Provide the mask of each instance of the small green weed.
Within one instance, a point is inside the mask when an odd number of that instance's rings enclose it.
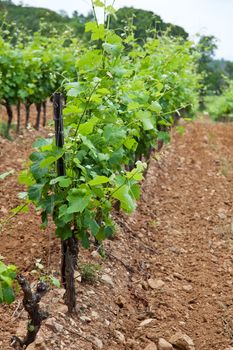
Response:
[[[96,282],[98,275],[99,270],[100,272],[101,266],[97,264],[88,263],[84,263],[79,265],[80,274],[81,274],[82,281],[87,283],[91,283],[91,284]]]
[[[35,269],[34,269],[29,273],[38,279],[43,282],[45,282],[57,288],[61,288],[61,285],[58,279],[51,274],[47,274],[44,270],[45,269],[43,263],[42,265],[41,259],[37,259],[35,263]]]

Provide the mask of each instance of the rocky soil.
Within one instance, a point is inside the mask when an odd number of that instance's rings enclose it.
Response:
[[[233,350],[233,136],[233,124],[214,124],[206,120],[198,120],[187,125],[183,136],[174,130],[171,144],[165,147],[159,155],[154,155],[142,189],[142,196],[136,212],[130,216],[117,215],[116,219],[118,227],[115,238],[105,243],[106,259],[101,258],[93,246],[90,252],[80,250],[79,270],[77,274],[77,313],[72,317],[68,316],[63,301],[63,289],[52,288],[41,303],[43,308],[47,309],[50,315],[43,325],[35,343],[27,349],[50,350],[73,349],[88,350],[94,349],[119,350],[127,349],[140,350],[167,350],[172,349],[195,350]],[[6,224],[1,232],[0,256],[6,257],[4,261],[16,264],[21,272],[33,282],[38,274],[32,273],[38,258],[43,265],[42,273],[50,273],[59,274],[59,258],[60,245],[53,233],[54,229],[52,225],[43,232],[40,228],[40,218],[31,207],[31,212],[15,217]],[[13,142],[0,139],[0,173],[15,169],[15,173],[0,183],[0,220],[7,218],[10,209],[18,204],[17,193],[23,190],[22,186],[17,184],[17,172],[23,167],[31,148],[32,140],[37,137],[38,133],[28,131]],[[11,336],[15,334],[24,336],[27,320],[21,305],[21,294],[11,306],[0,306],[0,349],[5,350],[11,349],[9,344]]]

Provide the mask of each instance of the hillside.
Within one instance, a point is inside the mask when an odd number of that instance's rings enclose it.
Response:
[[[30,32],[34,32],[38,31],[42,22],[49,24],[51,29],[64,30],[65,26],[69,26],[73,28],[76,33],[82,35],[84,31],[84,23],[92,18],[92,15],[85,17],[85,16],[74,13],[73,17],[70,17],[64,13],[66,12],[60,14],[56,12],[49,9],[28,6],[16,5],[10,0],[2,0],[0,3],[0,18],[3,19],[4,18],[7,23],[15,22],[18,29],[19,28],[24,28]]]
[[[80,14],[75,10],[71,17],[68,16],[64,10],[58,13],[49,9],[35,7],[31,7],[26,5],[16,5],[10,0],[0,0],[0,19],[5,19],[8,24],[15,22],[17,28],[24,28],[30,32],[34,32],[38,31],[42,22],[46,23],[50,27],[51,31],[55,29],[62,31],[67,26],[72,27],[76,35],[83,36],[85,28],[85,23],[92,19],[92,15],[91,13],[86,16]],[[135,35],[139,42],[139,43],[143,42],[148,35],[150,31],[156,30],[159,34],[163,31],[169,31],[172,36],[180,36],[187,40],[188,34],[182,27],[174,25],[173,24],[164,22],[161,17],[152,12],[139,9],[135,9],[131,7],[123,7],[117,11],[117,19],[111,21],[111,28],[113,29],[117,28],[121,33],[124,29],[126,22],[133,18],[133,24],[136,28],[134,29]],[[46,25],[46,34],[48,33]]]

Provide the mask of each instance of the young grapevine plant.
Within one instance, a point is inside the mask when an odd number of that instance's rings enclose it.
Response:
[[[130,31],[128,35],[120,37],[97,21],[86,23],[86,32],[91,32],[91,40],[89,48],[80,48],[79,56],[74,61],[77,79],[65,85],[67,99],[64,111],[65,137],[64,148],[58,147],[53,139],[39,139],[34,145],[35,150],[30,157],[30,167],[20,175],[20,181],[28,186],[28,199],[33,202],[41,213],[43,227],[47,225],[49,215],[56,224],[56,235],[64,241],[70,242],[63,252],[80,242],[84,248],[88,248],[93,239],[99,243],[113,234],[114,224],[112,213],[116,203],[120,204],[120,208],[127,213],[131,213],[135,208],[140,194],[140,186],[146,166],[145,162],[149,157],[151,151],[157,144],[159,140],[169,141],[169,129],[173,123],[173,116],[180,109],[191,110],[197,101],[198,78],[195,72],[196,65],[191,43],[163,37],[148,40],[143,47],[137,45]],[[56,162],[63,157],[66,171],[61,177],[57,175]],[[98,5],[103,7],[107,18],[114,9],[98,1]],[[77,250],[71,256],[76,259]]]

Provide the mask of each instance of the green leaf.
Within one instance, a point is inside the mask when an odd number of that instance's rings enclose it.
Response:
[[[1,260],[0,263],[0,274],[1,274],[6,271],[7,271],[7,267]]]
[[[40,163],[40,167],[41,169],[49,167],[50,165],[54,163],[64,155],[64,149],[56,147],[53,151],[54,152],[49,153],[49,155],[45,157],[44,158]]]
[[[92,180],[87,183],[91,186],[94,186],[106,183],[107,183],[111,180],[108,177],[104,176],[97,176]]]
[[[134,211],[136,207],[136,205],[132,197],[129,192],[130,190],[129,186],[128,185],[124,185],[122,186],[121,186],[116,190],[113,191],[112,196],[113,197],[119,200],[121,204],[121,208],[127,212],[130,213]]]
[[[63,188],[66,188],[70,186],[72,182],[73,181],[69,178],[63,178],[59,180],[59,186]]]
[[[40,166],[41,168],[45,168],[56,162],[57,158],[54,156],[49,156],[47,157],[41,161]]]
[[[162,108],[160,104],[156,101],[153,101],[150,106],[150,108],[149,106],[150,110],[159,114],[161,112]]]
[[[153,123],[151,112],[147,111],[140,111],[136,113],[136,118],[140,120],[141,121],[143,125],[143,129],[146,131],[154,129],[154,121]]]
[[[106,237],[107,238],[111,237],[113,234],[113,227],[111,226],[107,226],[105,227],[104,228],[104,233]]]
[[[96,240],[100,243],[106,239],[107,238],[106,233],[107,232],[105,232],[103,227],[102,226],[95,237]]]
[[[113,233],[113,227],[109,226],[105,226],[107,227],[101,227],[98,233],[95,237],[99,243],[100,243],[107,238],[111,237]]]
[[[58,279],[51,275],[49,275],[49,278],[52,284],[53,285],[58,288],[62,287],[61,286],[60,281]]]
[[[101,94],[102,95],[106,95],[104,96],[111,94],[110,90],[109,90],[106,88],[99,88],[98,90],[97,88],[97,93]]]
[[[107,142],[112,145],[116,145],[123,144],[125,140],[126,135],[126,131],[123,127],[112,124],[108,124],[104,129],[103,135]]]
[[[135,151],[138,144],[136,140],[133,138],[129,137],[125,139],[124,144],[124,145],[127,149]]]
[[[32,148],[42,148],[40,147],[51,145],[53,143],[53,139],[40,138],[34,142],[32,146],[34,147]]]
[[[92,197],[91,194],[87,194],[87,195],[82,192],[82,190],[77,189],[73,189],[71,190],[70,190],[68,195],[67,197],[69,204],[69,208],[68,206],[67,213],[69,214],[77,212],[83,212],[84,209],[88,206],[90,202]]]
[[[93,131],[94,126],[98,123],[99,119],[96,117],[91,118],[88,122],[81,124],[80,124],[78,132],[85,136],[91,134]]]
[[[95,71],[101,66],[102,62],[102,56],[101,56],[99,51],[97,50],[91,50],[81,56],[78,60],[76,65],[80,72]]]
[[[133,179],[137,181],[141,181],[143,178],[143,176],[141,172],[138,172],[138,171],[136,168],[134,169],[129,173],[127,174],[127,178],[129,179]]]
[[[137,161],[136,164],[136,168],[134,168],[131,172],[127,172],[126,175],[127,179],[133,179],[137,181],[141,181],[143,178],[143,173],[146,168],[147,168],[147,164],[140,161]]]
[[[6,304],[11,304],[15,299],[15,295],[12,287],[2,284],[2,286],[0,281],[0,286],[2,287],[3,301],[4,302],[8,303]]]
[[[97,40],[104,39],[105,33],[105,29],[103,24],[99,24],[98,26],[96,22],[87,22],[85,26],[85,32],[87,32],[91,31],[92,33],[92,35],[91,39],[93,40]]]
[[[101,227],[97,224],[96,220],[92,219],[94,220],[90,220],[89,225],[89,227],[93,236],[96,236],[100,228]]]
[[[140,104],[137,102],[133,102],[135,101],[131,102],[130,102],[127,107],[128,111],[134,111],[140,108]]]
[[[116,21],[117,19],[117,18],[115,14],[116,10],[112,5],[109,5],[105,7],[105,9],[107,13],[108,14],[114,15],[113,16]]]
[[[85,91],[85,89],[83,85],[79,82],[74,82],[72,83],[66,84],[67,94],[67,96],[77,97],[78,96],[84,91]]]
[[[20,184],[24,184],[28,186],[32,186],[35,182],[35,181],[31,173],[27,170],[23,170],[19,175],[18,179]]]
[[[11,286],[13,282],[11,278],[7,276],[3,275],[0,275],[0,280],[4,281],[8,286]]]
[[[40,200],[42,193],[42,192],[44,185],[42,184],[36,184],[34,185],[30,187],[29,186],[28,196],[30,200],[35,201],[35,202]]]
[[[94,6],[99,7],[105,7],[104,1],[103,3],[101,0],[94,0]]]
[[[130,186],[130,193],[135,200],[139,200],[140,198],[140,186],[137,184],[132,184],[134,185]]]
[[[28,332],[34,332],[35,328],[35,326],[29,323],[27,327]]]
[[[69,225],[65,225],[64,227],[57,227],[56,230],[56,235],[63,240],[65,240],[71,237],[72,237],[73,233]]]
[[[58,177],[54,179],[53,178],[50,182],[51,185],[57,184],[55,183],[59,183],[59,186],[63,188],[66,188],[70,186],[72,182],[73,181],[69,178],[65,176],[61,176],[59,177]]]
[[[170,141],[170,134],[167,132],[163,131],[159,131],[158,134],[158,140],[161,140],[165,142],[165,143],[169,143]]]
[[[78,233],[78,239],[80,239],[83,247],[84,249],[88,249],[90,246],[89,238],[87,232],[83,231],[82,231]]]
[[[122,45],[114,44],[104,43],[103,46],[104,51],[106,51],[106,52],[114,57],[115,57],[119,56],[122,50]]]
[[[67,204],[64,204],[59,207],[59,214],[58,218],[61,219],[64,223],[68,223],[72,221],[73,217],[73,216],[72,212],[70,215],[67,211],[68,207]]]

